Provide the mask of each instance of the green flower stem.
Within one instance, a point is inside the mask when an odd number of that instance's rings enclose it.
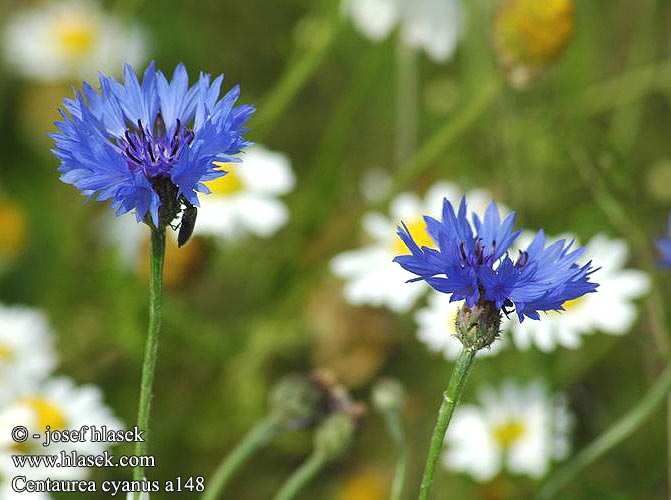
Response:
[[[640,427],[665,399],[671,387],[671,364],[664,371],[643,398],[634,407],[607,430],[579,452],[573,459],[557,471],[541,488],[536,497],[537,500],[547,500],[555,497],[567,483],[576,477],[578,473],[616,446]]]
[[[206,491],[202,498],[205,500],[215,500],[220,498],[227,484],[237,471],[252,455],[257,450],[262,446],[268,443],[279,431],[279,425],[276,419],[272,417],[267,417],[259,422],[223,460],[217,468],[206,486]]]
[[[271,127],[287,108],[323,62],[330,50],[343,23],[340,15],[334,14],[328,23],[320,27],[313,37],[316,41],[313,47],[304,52],[296,62],[289,66],[284,74],[273,88],[272,92],[265,98],[254,119],[255,123],[254,128],[256,132],[255,140],[260,141],[266,136]]]
[[[292,500],[312,479],[316,477],[323,468],[328,462],[326,455],[322,453],[313,453],[288,479],[273,500]]]
[[[157,229],[152,227],[151,234],[150,259],[150,289],[149,322],[142,369],[140,393],[137,422],[138,429],[145,431],[145,440],[135,444],[135,456],[147,455],[148,443],[150,410],[154,377],[155,374],[159,332],[161,323],[162,305],[162,283],[165,252],[165,229]],[[141,465],[133,470],[133,480],[140,480],[144,479],[144,469]]]
[[[407,456],[405,434],[401,416],[398,411],[389,410],[384,412],[384,415],[389,432],[391,435],[397,451],[397,459],[394,478],[391,489],[390,500],[402,500],[406,482]]]
[[[492,78],[482,84],[479,88],[478,94],[468,101],[464,108],[455,114],[454,118],[449,120],[440,128],[424,143],[420,147],[418,151],[398,168],[391,188],[387,196],[375,205],[385,206],[395,194],[406,188],[409,184],[415,180],[440,157],[440,155],[474,124],[490,107],[504,87],[501,81],[496,78]]]
[[[463,392],[475,355],[477,351],[473,349],[463,348],[459,356],[456,361],[447,389],[444,393],[437,420],[432,437],[419,495],[419,500],[429,500],[436,466],[439,459],[440,454],[445,437],[451,418]]]
[[[638,66],[606,80],[589,85],[585,89],[566,99],[559,108],[567,110],[570,115],[577,118],[588,117],[615,109],[628,104],[634,103],[656,91],[667,92],[671,85],[671,63],[665,60],[664,62]]]

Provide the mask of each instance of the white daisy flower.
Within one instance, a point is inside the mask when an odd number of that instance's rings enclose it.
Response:
[[[600,233],[592,238],[587,245],[582,261],[592,260],[596,266],[602,268],[594,273],[593,280],[599,284],[598,292],[584,295],[576,300],[566,302],[563,306],[565,310],[561,313],[550,311],[539,321],[525,321],[521,324],[514,313],[507,319],[503,327],[510,330],[514,343],[518,348],[526,350],[533,344],[540,349],[547,352],[554,350],[558,346],[577,348],[581,343],[581,336],[598,331],[614,335],[621,335],[627,333],[633,325],[637,316],[637,309],[633,301],[645,295],[650,288],[650,280],[646,273],[637,270],[625,269],[630,252],[624,240],[611,239]],[[518,239],[516,246],[523,249],[531,240],[534,234],[525,232]],[[573,239],[570,235],[556,239]]]
[[[450,294],[433,292],[428,297],[427,306],[417,311],[415,318],[417,325],[417,337],[432,352],[442,353],[447,360],[456,360],[463,346],[456,336],[456,319],[458,311],[463,304],[463,301],[450,302]],[[497,354],[506,344],[505,337],[500,337],[489,348],[478,351],[478,356],[489,356]]]
[[[56,365],[56,354],[54,350],[52,335],[45,315],[38,310],[19,306],[8,306],[0,304],[0,371],[0,404],[4,403],[10,397],[10,393],[32,385],[48,377]]]
[[[434,246],[426,231],[423,216],[428,214],[439,217],[442,209],[443,198],[458,204],[462,194],[455,184],[440,182],[430,188],[423,199],[412,193],[402,193],[393,200],[390,206],[391,217],[375,212],[364,215],[362,222],[365,234],[373,241],[368,245],[362,248],[337,255],[331,262],[331,270],[338,277],[346,281],[344,291],[346,299],[353,305],[385,306],[396,312],[407,312],[429,288],[423,283],[406,284],[406,280],[415,277],[392,261],[395,257],[408,252],[406,247],[396,234],[397,225],[402,221],[407,225],[419,245]],[[483,190],[474,190],[467,194],[468,205],[475,213],[482,214],[491,200],[491,195]]]
[[[53,2],[16,12],[6,25],[4,36],[5,61],[24,77],[41,81],[65,81],[95,78],[99,70],[113,73],[121,71],[123,64],[140,65],[145,61],[147,49],[145,36],[138,27],[127,27],[117,18],[103,11],[100,4],[94,0],[67,0]]]
[[[92,442],[90,430],[85,442],[73,443],[53,443],[46,448],[42,446],[47,424],[54,430],[77,430],[84,426],[95,426],[98,430],[105,426],[111,430],[123,430],[123,425],[104,404],[101,390],[92,385],[76,387],[73,381],[64,377],[51,379],[28,390],[21,391],[12,402],[0,411],[0,457],[18,453],[31,454],[41,454],[48,450],[48,454],[58,454],[61,450],[67,453],[74,451],[82,455],[99,455],[108,448],[108,443]],[[85,477],[86,470],[81,468],[55,468],[39,467],[29,469],[29,478],[75,479]],[[37,440],[30,438],[24,443],[17,445],[11,438],[11,430],[16,426],[25,426],[31,435],[38,433],[42,436]],[[9,469],[0,470],[0,478],[14,477],[21,471],[14,468],[13,463],[0,462],[0,467],[9,466]]]
[[[430,57],[437,61],[445,61],[453,55],[464,28],[464,14],[459,0],[343,0],[343,10],[353,21],[357,28],[373,41],[385,39],[395,26],[400,25],[401,35],[405,43],[412,47],[424,49]]]
[[[242,163],[226,164],[224,168],[230,172],[221,178],[205,183],[212,193],[202,198],[197,218],[194,234],[213,235],[227,240],[239,238],[249,233],[264,238],[270,237],[289,221],[289,213],[287,207],[277,197],[287,194],[294,188],[295,182],[289,159],[281,153],[270,151],[258,145],[249,148],[242,158]]]
[[[470,474],[476,481],[484,482],[492,479],[504,469],[512,473],[539,478],[547,473],[552,462],[566,457],[570,449],[570,433],[573,421],[564,397],[550,397],[544,384],[537,382],[524,386],[516,384],[510,380],[505,382],[500,390],[487,389],[480,391],[480,405],[465,404],[457,408],[446,437],[447,446],[443,459],[446,468]]]
[[[11,483],[12,477],[5,479],[0,476],[0,500],[16,500],[18,496],[22,500],[51,500],[53,497],[47,493],[39,492],[25,492],[17,493],[12,487]],[[11,459],[9,455],[0,458],[0,461],[10,461]],[[0,471],[5,470],[0,463],[0,465]],[[23,476],[27,474],[19,474]]]

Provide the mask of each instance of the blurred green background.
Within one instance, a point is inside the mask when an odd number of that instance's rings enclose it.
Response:
[[[151,40],[151,56],[166,73],[183,61],[193,75],[201,69],[242,85],[242,101],[258,105],[248,137],[291,158],[297,186],[285,199],[291,214],[290,223],[270,239],[249,238],[227,246],[201,238],[185,248],[184,268],[166,288],[150,447],[158,462],[151,479],[207,475],[265,411],[267,390],[281,375],[321,368],[333,369],[358,400],[368,401],[371,384],[382,374],[399,378],[408,390],[408,407],[404,417],[410,444],[409,499],[417,488],[439,399],[452,366],[439,355],[431,354],[416,339],[412,315],[347,305],[341,294],[342,283],[328,272],[332,256],[362,244],[359,220],[366,205],[359,188],[363,175],[375,165],[396,176],[400,188],[421,193],[437,179],[450,180],[466,189],[483,187],[517,212],[520,225],[545,228],[550,235],[572,230],[584,241],[600,231],[629,240],[634,256],[630,266],[652,270],[657,282],[655,296],[663,305],[671,296],[670,277],[654,269],[654,239],[663,232],[671,198],[671,2],[660,0],[595,0],[577,4],[574,36],[564,55],[525,90],[512,89],[496,59],[492,38],[493,1],[463,2],[468,15],[464,35],[453,61],[440,64],[418,55],[418,147],[444,132],[433,151],[404,170],[394,170],[396,38],[372,44],[341,16],[337,0],[160,1],[122,0],[104,5],[145,27]],[[20,208],[26,230],[0,279],[0,301],[44,308],[56,332],[61,374],[102,387],[107,402],[128,426],[135,418],[148,300],[146,273],[124,265],[115,249],[100,242],[100,219],[110,209],[102,204],[82,205],[83,197],[59,180],[48,137],[59,101],[70,94],[69,85],[39,83],[20,78],[4,67],[0,76],[0,193]],[[574,449],[583,447],[643,396],[664,361],[653,341],[647,305],[642,305],[638,325],[626,336],[589,335],[579,350],[558,349],[550,354],[509,349],[475,367],[465,398],[472,401],[478,385],[510,376],[522,381],[542,376],[554,390],[568,394],[575,417]],[[653,499],[666,497],[668,468],[664,412],[660,409],[646,425],[582,473],[561,498]],[[393,469],[393,447],[378,414],[370,410],[347,459],[329,467],[302,498],[351,500],[384,498]],[[235,480],[225,498],[268,499],[311,449],[308,431],[287,434],[254,458]],[[436,484],[436,498],[506,499],[531,497],[539,482],[503,474],[485,486],[441,469]],[[2,2],[5,15],[32,2]],[[98,469],[94,477],[116,477]]]

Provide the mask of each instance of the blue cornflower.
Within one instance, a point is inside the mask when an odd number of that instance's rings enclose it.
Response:
[[[659,238],[657,241],[657,247],[659,251],[661,256],[660,261],[660,265],[667,268],[671,268],[671,214],[670,212],[668,222],[667,237]]]
[[[190,87],[186,68],[181,64],[177,66],[170,81],[152,63],[146,70],[141,83],[131,66],[125,66],[123,83],[101,73],[99,92],[86,82],[73,99],[65,99],[60,113],[63,120],[55,123],[60,131],[51,135],[55,141],[54,153],[60,160],[61,181],[76,186],[88,199],[109,200],[118,215],[134,210],[138,221],[144,221],[158,228],[164,228],[182,211],[182,207],[193,209],[199,205],[197,192],[210,193],[204,182],[213,180],[227,173],[213,162],[240,162],[235,156],[250,144],[242,136],[248,130],[243,126],[255,109],[249,105],[234,106],[240,94],[238,85],[220,98],[223,75],[211,80],[210,75],[201,73],[197,82]]]
[[[463,197],[457,214],[448,199],[444,200],[441,221],[425,216],[426,228],[437,248],[418,247],[405,224],[399,228],[398,234],[412,254],[396,257],[395,262],[419,277],[409,281],[423,280],[440,292],[451,294],[451,301],[464,300],[468,308],[487,305],[491,309],[507,313],[513,306],[521,322],[526,317],[539,320],[539,311],[562,310],[562,303],[596,290],[598,284],[589,281],[590,276],[595,270],[590,263],[580,266],[575,262],[585,253],[583,248],[572,249],[573,243],[561,240],[545,248],[546,237],[540,230],[529,246],[514,261],[509,254],[510,247],[521,231],[514,231],[514,213],[510,214],[502,221],[495,203],[490,204],[482,221],[474,213],[472,226],[468,219],[466,201]]]

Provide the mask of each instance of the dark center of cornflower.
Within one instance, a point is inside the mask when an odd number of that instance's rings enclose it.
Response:
[[[138,120],[136,126],[130,126],[125,132],[123,137],[117,139],[117,143],[131,170],[142,170],[146,177],[150,179],[158,177],[169,177],[172,168],[179,158],[184,148],[192,142],[194,137],[193,131],[186,127],[177,119],[175,130],[171,135],[167,133],[163,118],[159,115],[151,129]]]
[[[471,267],[475,267],[485,265],[489,265],[493,264],[493,259],[496,249],[496,240],[492,242],[491,248],[489,253],[486,253],[486,248],[483,244],[482,238],[477,238],[474,242],[473,247],[473,251],[469,252],[466,248],[466,242],[461,240],[459,247],[460,255],[465,264]]]
[[[169,134],[162,116],[159,114],[152,126],[146,126],[140,119],[134,124],[129,122],[122,137],[118,137],[115,142],[132,172],[141,172],[149,180],[153,189],[160,199],[159,214],[159,227],[163,228],[170,224],[182,211],[184,207],[191,210],[190,229],[184,232],[180,231],[180,247],[189,238],[195,222],[195,208],[184,197],[179,195],[178,187],[171,181],[171,171],[179,160],[184,150],[194,140],[194,132],[177,120]],[[145,222],[152,224],[148,214]]]

